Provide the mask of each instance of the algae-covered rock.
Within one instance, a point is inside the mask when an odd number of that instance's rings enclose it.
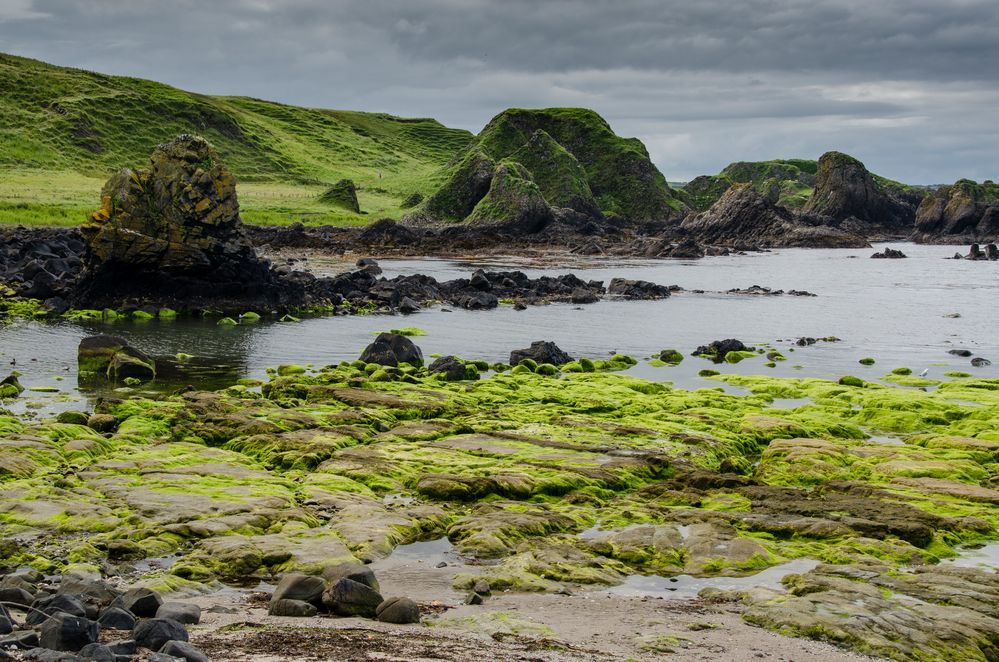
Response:
[[[945,186],[927,192],[917,209],[915,222],[918,240],[926,240],[941,237],[961,236],[972,241],[994,241],[999,238],[999,186],[990,180],[980,184],[963,178],[951,186]]]
[[[139,350],[129,345],[123,338],[107,335],[85,337],[80,343],[78,349],[78,365],[81,376],[94,376],[101,375],[113,379],[122,379],[130,377],[142,379],[152,379],[156,375],[155,361]]]
[[[357,194],[357,190],[353,181],[349,179],[341,179],[324,191],[319,197],[320,201],[336,206],[355,213],[360,213],[360,209]]]

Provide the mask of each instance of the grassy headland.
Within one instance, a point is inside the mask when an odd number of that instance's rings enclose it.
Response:
[[[373,218],[401,216],[401,201],[415,192],[426,194],[436,187],[435,173],[473,138],[469,132],[445,127],[433,119],[404,119],[385,114],[303,108],[243,97],[223,97],[194,94],[152,81],[106,75],[62,67],[0,53],[0,159],[0,222],[40,225],[78,225],[99,203],[99,189],[112,171],[122,167],[146,167],[151,149],[181,133],[195,133],[209,138],[239,180],[243,217],[251,223],[364,224]],[[356,182],[362,215],[323,203],[318,197],[328,186],[343,178]]]

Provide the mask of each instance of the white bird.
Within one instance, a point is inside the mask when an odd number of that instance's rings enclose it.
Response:
[[[925,377],[928,373],[928,368],[925,368],[919,375],[919,377]]]

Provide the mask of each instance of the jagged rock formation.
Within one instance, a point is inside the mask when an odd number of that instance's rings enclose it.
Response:
[[[339,207],[355,213],[360,213],[360,208],[358,200],[356,187],[353,181],[349,179],[341,179],[325,191],[320,196],[320,200],[325,203]]]
[[[981,184],[963,178],[951,186],[945,186],[927,194],[919,205],[915,220],[917,241],[929,241],[937,237],[959,238],[969,241],[993,241],[999,238],[999,185],[987,180]]]
[[[599,220],[608,214],[639,221],[665,221],[677,218],[685,206],[649,159],[648,153],[639,140],[616,137],[605,120],[594,112],[582,109],[556,109],[534,110],[510,109],[495,117],[483,130],[461,158],[447,169],[443,184],[410,214],[403,218],[404,222],[418,224],[461,223],[513,225],[527,232],[537,231],[564,210],[571,215]],[[494,193],[505,196],[507,210],[502,215],[473,213],[481,201]],[[522,182],[531,182],[541,196],[527,193]],[[514,183],[520,192],[511,199],[508,194]],[[493,179],[501,175],[499,190],[492,188]],[[540,202],[551,209],[547,213]]]
[[[239,211],[234,178],[211,145],[201,137],[183,135],[154,149],[149,170],[123,169],[112,176],[101,190],[102,205],[81,228],[85,244],[85,271],[76,299],[82,304],[159,294],[182,300],[250,296],[261,301],[278,292],[268,262],[258,257],[244,230]]]
[[[814,190],[803,211],[831,217],[843,229],[865,235],[881,233],[907,235],[911,232],[921,194],[889,180],[873,176],[860,161],[840,152],[826,152],[819,159]]]
[[[704,212],[687,217],[680,225],[681,231],[700,242],[713,245],[742,248],[763,247],[865,247],[870,244],[863,237],[824,224],[825,219],[815,215],[797,213],[779,206],[766,199],[749,184],[736,184],[727,190],[721,199]]]
[[[749,184],[766,199],[770,202],[787,208],[798,209],[806,204],[815,184],[818,163],[813,160],[789,159],[754,162],[735,162],[730,164],[717,175],[708,175],[697,177],[684,185],[681,192],[689,205],[699,211],[704,211],[720,199],[723,194],[734,184]]]

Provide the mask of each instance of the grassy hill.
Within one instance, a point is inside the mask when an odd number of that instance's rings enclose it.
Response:
[[[109,173],[123,166],[144,167],[154,146],[184,132],[208,137],[239,180],[244,219],[260,223],[365,223],[374,218],[401,216],[400,202],[414,192],[428,194],[438,183],[435,173],[473,139],[469,132],[448,128],[432,119],[404,119],[385,114],[303,108],[244,97],[223,97],[195,94],[152,81],[106,75],[62,67],[0,53],[0,217],[0,223],[76,224],[98,204],[99,190]],[[318,196],[342,177],[352,179],[357,186],[362,216],[322,202]]]

